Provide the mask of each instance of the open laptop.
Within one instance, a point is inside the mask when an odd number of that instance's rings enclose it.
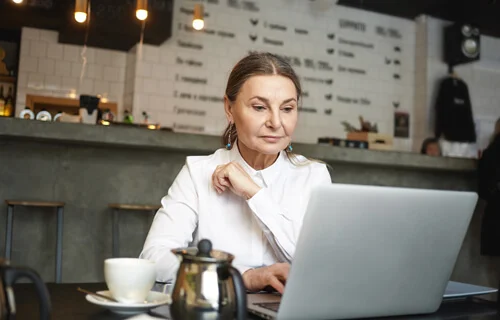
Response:
[[[248,311],[268,319],[344,319],[434,313],[440,306],[478,198],[476,193],[464,192],[337,184],[314,188],[310,198],[285,291],[282,297],[275,294],[248,294]]]

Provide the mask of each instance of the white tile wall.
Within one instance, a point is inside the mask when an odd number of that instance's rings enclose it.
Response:
[[[61,87],[62,83],[62,78],[63,77],[46,74],[44,78],[44,85],[47,90],[57,90]]]
[[[23,28],[22,35],[22,40],[30,40],[30,39],[39,41],[40,39],[41,30],[32,28]]]
[[[49,43],[48,47],[47,48],[47,56],[48,58],[57,59],[62,59],[63,57],[63,47],[60,45],[53,43]]]
[[[38,72],[43,74],[50,75],[54,75],[55,73],[55,60],[53,59],[40,57],[38,60]]]
[[[90,63],[88,64],[87,65],[87,77],[90,79],[99,80],[103,79],[103,65],[93,64],[94,63]]]
[[[61,46],[63,47],[64,55],[64,60],[66,61],[75,62],[79,62],[80,60],[80,55],[79,51],[82,49],[74,45],[64,44]]]
[[[80,79],[83,63],[82,54],[84,47],[58,43],[58,33],[53,31],[29,28],[23,28],[22,32],[16,109],[17,113],[23,109],[27,94],[68,97],[74,97],[74,95],[85,94],[101,95],[111,101],[117,102],[120,113],[123,107],[125,76],[125,69],[127,53],[116,51],[90,48],[86,48],[84,56],[87,60],[84,77]]]
[[[206,134],[220,134],[226,123],[222,103],[205,98],[219,98],[223,96],[228,75],[233,65],[251,49],[263,50],[301,58],[302,66],[295,66],[298,76],[324,79],[333,78],[335,82],[331,86],[303,81],[303,89],[309,92],[309,97],[304,100],[304,106],[317,108],[318,114],[301,113],[295,140],[316,143],[319,136],[346,137],[340,121],[347,120],[357,125],[359,115],[364,115],[367,120],[376,122],[383,133],[393,134],[393,101],[400,101],[403,110],[409,112],[412,120],[415,74],[415,24],[409,21],[337,6],[331,3],[319,10],[314,3],[303,1],[254,1],[262,9],[258,14],[226,7],[226,2],[222,1],[217,5],[207,4],[206,11],[211,15],[206,20],[206,31],[215,30],[214,34],[184,31],[184,25],[190,26],[191,16],[180,13],[180,7],[191,8],[194,4],[187,0],[175,1],[174,12],[173,37],[159,47],[146,45],[132,49],[127,60],[127,68],[131,65],[130,58],[137,51],[135,75],[134,80],[129,81],[127,76],[126,92],[133,95],[135,118],[147,110],[152,120],[160,122],[162,126],[177,125],[203,126]],[[354,105],[347,106],[337,102],[336,95],[347,95],[358,98],[368,98],[371,102],[370,106]],[[340,30],[338,21],[342,18],[365,23],[366,33],[350,30]],[[310,70],[304,67],[304,58],[327,61],[335,71]],[[375,33],[376,26],[397,28],[402,36],[401,40],[382,37]],[[337,72],[339,63],[347,67],[365,69],[369,75],[362,76]],[[373,50],[339,44],[339,37],[353,41],[375,44]],[[343,59],[336,54],[328,55],[326,48],[354,52],[356,59]],[[205,116],[194,116],[176,112],[179,108],[207,111]],[[294,31],[297,26],[307,29],[310,34],[299,41]],[[287,31],[268,30],[263,23],[287,25]],[[263,37],[282,41],[286,44],[282,47],[263,44]],[[397,144],[398,149],[407,150],[411,149],[411,139],[402,139]],[[208,84],[199,84],[183,81],[183,77],[205,79]],[[202,46],[203,50],[179,47],[179,41],[186,44]],[[234,38],[223,38],[217,35],[218,31],[233,32]],[[386,66],[385,57],[399,60],[400,64]],[[257,17],[260,21],[257,26],[252,26],[248,19]],[[259,40],[253,43],[249,39],[249,33],[257,35]],[[333,109],[333,116],[325,116],[323,109]],[[336,33],[333,41],[327,38],[327,33]],[[400,74],[401,80],[393,80],[394,73]],[[328,101],[324,98],[328,94],[333,94],[333,99]],[[401,47],[401,52],[394,52],[394,46]],[[195,63],[201,63],[202,67],[194,67]],[[191,99],[181,96],[191,94]]]
[[[68,77],[71,76],[71,70],[72,66],[71,62],[62,60],[57,60],[55,64],[55,75]]]
[[[27,86],[28,88],[39,89],[43,89],[44,87],[44,75],[39,73],[30,73],[28,78],[28,82]]]
[[[112,61],[111,66],[121,68],[125,68],[126,66],[126,62],[127,58],[126,55],[115,55],[115,56]]]
[[[37,72],[38,70],[38,58],[29,56],[30,55],[21,55],[20,60],[20,64],[19,68],[20,72],[26,71],[27,72]],[[21,46],[21,51],[23,48],[23,46]],[[28,48],[30,47],[26,47],[24,48]]]
[[[298,141],[315,143],[320,135],[346,138],[340,121],[347,120],[357,125],[359,115],[376,122],[383,133],[393,134],[393,101],[398,100],[405,111],[409,112],[412,120],[415,74],[415,24],[410,21],[338,6],[332,3],[320,8],[310,1],[260,0],[254,1],[262,10],[258,13],[226,7],[227,3],[223,0],[217,5],[208,4],[206,10],[211,15],[206,20],[206,31],[216,31],[212,34],[184,31],[184,25],[190,26],[191,16],[180,13],[180,7],[191,8],[194,4],[188,0],[174,1],[173,37],[160,46],[137,45],[127,53],[95,48],[86,48],[85,79],[79,80],[82,69],[82,47],[57,43],[57,32],[24,28],[22,37],[19,96],[33,89],[40,94],[64,95],[84,93],[99,94],[118,101],[120,109],[132,109],[136,122],[141,120],[143,111],[148,112],[153,122],[158,122],[163,126],[183,125],[202,126],[206,134],[220,134],[226,124],[222,102],[212,100],[222,98],[228,75],[233,65],[251,49],[262,50],[300,58],[302,65],[294,67],[301,78],[304,90],[309,92],[309,97],[304,100],[304,106],[317,108],[318,114],[301,113],[300,125],[294,138]],[[344,105],[335,99],[339,94],[355,98],[368,98],[371,102],[370,106]],[[366,32],[339,28],[339,18],[365,23]],[[374,32],[377,26],[397,29],[402,35],[401,39],[379,36]],[[375,45],[373,50],[339,43],[339,38]],[[339,65],[366,70],[367,76],[338,72]],[[194,116],[176,112],[174,108],[206,110],[205,116]],[[335,80],[332,85],[304,81],[304,77]],[[279,47],[262,43],[264,37],[283,41],[286,45]],[[318,60],[329,62],[334,71],[318,70]],[[287,31],[271,30],[264,26],[272,23],[286,25]],[[339,49],[355,53],[356,59],[338,57]],[[187,82],[184,77],[206,79],[206,85]],[[307,58],[314,59],[316,70],[306,68],[303,60]],[[295,35],[294,28],[308,29],[309,36]],[[234,38],[224,38],[217,34],[221,31],[234,33]],[[398,142],[398,149],[407,150],[411,142]],[[385,59],[399,59],[400,65],[386,64]],[[253,26],[248,19],[259,17],[259,25]],[[203,50],[181,47],[187,45],[203,46]],[[332,116],[325,116],[323,109],[332,109]],[[258,40],[252,43],[249,34],[258,35]],[[332,56],[326,52],[329,48],[337,50]],[[326,38],[329,33],[336,34],[333,40]],[[393,79],[395,73],[400,74],[401,80]],[[326,94],[332,94],[332,100],[325,100]],[[394,51],[394,46],[401,47],[401,52]]]
[[[47,30],[40,30],[40,40],[49,43],[56,43],[58,40],[58,34],[55,32]]]
[[[112,67],[106,66],[104,68],[102,76],[104,80],[109,81],[121,81],[119,80],[125,77],[123,76],[121,71],[125,67]],[[102,69],[100,66],[99,68],[102,70]]]
[[[112,60],[112,54],[109,50],[101,49],[95,49],[95,60],[94,62],[101,65],[110,65]]]

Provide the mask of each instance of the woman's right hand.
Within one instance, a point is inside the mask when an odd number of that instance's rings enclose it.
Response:
[[[264,267],[249,270],[243,273],[243,277],[244,283],[247,289],[251,291],[256,291],[263,290],[265,287],[270,286],[277,290],[279,293],[283,294],[285,286],[288,276],[290,268],[290,263],[277,263],[272,265]]]

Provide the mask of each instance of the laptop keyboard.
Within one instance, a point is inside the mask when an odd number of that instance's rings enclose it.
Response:
[[[255,303],[255,305],[272,311],[277,312],[279,308],[280,302],[265,302],[263,303]]]

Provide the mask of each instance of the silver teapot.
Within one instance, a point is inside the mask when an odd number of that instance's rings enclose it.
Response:
[[[231,265],[234,255],[212,249],[212,243],[205,239],[199,242],[197,248],[193,247],[189,248],[172,250],[181,260],[174,288],[172,292],[172,303],[170,307],[170,315],[175,320],[221,320],[246,319],[247,312],[246,299],[246,291],[242,277],[238,270]]]

